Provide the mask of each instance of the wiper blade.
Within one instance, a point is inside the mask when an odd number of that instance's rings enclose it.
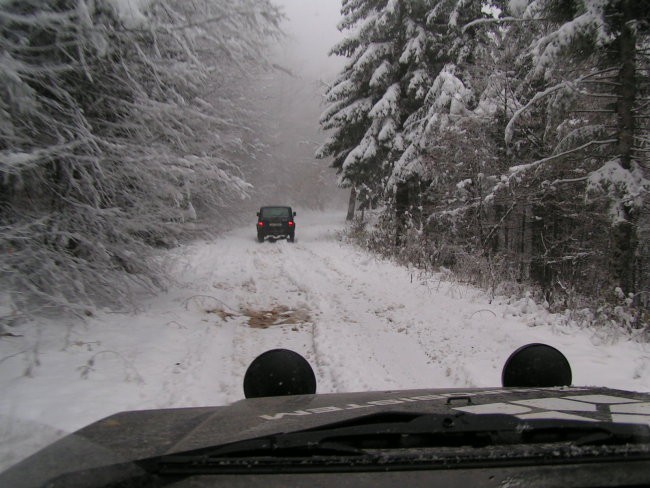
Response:
[[[242,441],[214,448],[210,448],[165,456],[165,460],[173,458],[177,462],[189,461],[196,462],[198,458],[275,456],[280,457],[343,455],[361,455],[364,451],[325,439],[307,439],[291,434],[280,434],[277,435]]]
[[[416,447],[447,447],[464,446],[481,447],[490,445],[570,442],[576,445],[588,445],[650,442],[650,427],[643,425],[546,419],[524,420],[508,415],[432,414],[390,413],[365,416],[349,421],[281,435],[277,442],[294,447],[309,444],[318,444],[325,441],[359,449],[403,448]]]
[[[244,461],[254,458],[284,460],[341,458],[356,459],[374,457],[382,450],[434,449],[451,448],[482,448],[491,446],[569,443],[573,446],[613,446],[627,444],[650,443],[650,428],[645,425],[621,424],[567,420],[522,420],[509,415],[433,414],[417,414],[396,412],[359,417],[355,419],[296,432],[278,434],[236,442],[225,445],[163,456],[138,463],[150,472],[172,472],[178,469],[184,471],[231,463],[238,459]]]

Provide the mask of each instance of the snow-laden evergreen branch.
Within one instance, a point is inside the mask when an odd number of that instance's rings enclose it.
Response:
[[[557,91],[569,88],[571,84],[565,81],[559,83],[535,94],[525,105],[518,109],[510,119],[505,129],[505,135],[504,137],[506,144],[511,143],[514,135],[514,127],[516,123],[521,116],[523,114],[540,101]]]
[[[514,175],[527,171],[545,163],[574,153],[582,151],[592,146],[597,146],[613,144],[618,141],[615,139],[609,139],[605,140],[593,140],[574,148],[543,158],[537,160],[529,163],[510,167],[509,172]]]

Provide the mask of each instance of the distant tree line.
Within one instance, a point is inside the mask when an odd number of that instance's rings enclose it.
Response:
[[[164,286],[164,273],[152,250],[162,246],[173,246],[199,222],[225,220],[229,208],[249,191],[245,165],[261,149],[255,128],[257,117],[245,100],[246,81],[264,61],[265,46],[279,35],[280,12],[266,0],[155,0],[146,2],[107,0],[5,0],[0,3],[0,278],[3,291],[0,310],[5,319],[53,309],[83,313],[89,305],[120,305],[128,301],[136,289]]]
[[[327,92],[328,105],[319,122],[331,134],[316,156],[332,159],[343,187],[350,187],[359,212],[374,207],[381,217],[373,234],[365,237],[370,245],[424,266],[449,266],[490,287],[507,277],[513,282],[536,284],[552,307],[579,305],[577,297],[588,296],[591,300],[649,307],[650,301],[650,218],[648,201],[650,158],[650,8],[641,0],[517,0],[489,2],[478,0],[343,0],[340,27],[349,35],[331,51],[350,60]]]

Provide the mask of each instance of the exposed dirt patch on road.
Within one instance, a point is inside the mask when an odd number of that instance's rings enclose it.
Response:
[[[309,310],[305,307],[295,307],[293,308],[282,305],[277,305],[272,308],[260,310],[249,308],[243,308],[236,312],[223,307],[205,308],[204,312],[208,314],[214,314],[220,317],[224,322],[233,319],[240,317],[247,317],[247,325],[253,328],[264,329],[272,326],[285,325],[292,325],[296,326],[311,323],[312,318]]]
[[[311,316],[308,310],[304,308],[290,308],[283,305],[279,305],[267,310],[258,310],[248,309],[242,310],[243,315],[248,316],[248,325],[253,328],[265,329],[272,326],[283,325],[300,325],[311,322]]]

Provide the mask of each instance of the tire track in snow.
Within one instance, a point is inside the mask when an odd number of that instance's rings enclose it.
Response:
[[[343,260],[340,255],[333,254],[324,261],[333,272],[341,275],[344,280],[356,281],[356,296],[372,306],[368,309],[384,321],[385,327],[410,335],[418,344],[419,348],[434,366],[432,381],[435,377],[435,386],[446,387],[471,387],[480,385],[476,372],[483,376],[486,368],[492,370],[497,377],[502,363],[501,355],[494,353],[494,348],[484,342],[485,331],[476,331],[476,324],[472,324],[471,317],[478,311],[493,312],[482,303],[474,303],[465,295],[473,292],[467,288],[462,294],[453,283],[439,283],[434,289],[428,280],[413,279],[413,275],[405,268],[383,260],[371,257],[362,252],[350,249]],[[513,350],[519,345],[506,334],[495,330],[500,344],[513,343],[509,350]],[[477,367],[468,366],[468,359],[480,354],[490,359]],[[367,268],[366,272],[358,273],[359,268]],[[428,324],[423,321],[423,316],[428,318]]]
[[[341,284],[346,283],[352,299],[366,307],[366,320],[374,320],[377,326],[393,332],[409,335],[416,344],[415,349],[426,355],[431,375],[424,386],[467,387],[478,385],[474,375],[466,366],[467,353],[473,354],[475,349],[480,347],[480,342],[477,338],[475,346],[467,346],[472,338],[472,330],[467,331],[465,316],[459,313],[456,320],[450,318],[448,309],[453,308],[456,298],[447,296],[440,290],[432,290],[417,281],[413,283],[406,269],[375,259],[358,252],[346,252],[343,260],[335,252],[323,257],[318,255],[312,250],[306,250],[312,257],[310,262],[321,261],[333,276],[337,276]],[[431,307],[431,295],[435,295],[436,302],[444,301],[451,302],[443,311]],[[423,312],[427,317],[435,319],[429,325],[425,324],[420,316]],[[395,283],[395,277],[404,279],[403,283]],[[376,264],[370,269],[365,269],[368,263]],[[496,367],[498,359],[494,360],[493,367]],[[386,270],[386,265],[392,269]]]
[[[302,256],[285,269],[297,285],[308,291],[312,307],[319,309],[319,317],[314,327],[314,346],[319,374],[325,391],[353,391],[372,389],[386,389],[400,387],[422,387],[430,385],[426,357],[413,340],[387,326],[372,310],[372,306],[385,300],[385,296],[377,297],[370,296],[363,291],[363,284],[335,269],[331,264],[328,254],[338,252],[333,248],[316,246],[324,255],[314,252],[314,246],[300,245],[296,250]],[[363,375],[350,374],[350,370],[362,367]],[[409,354],[408,368],[403,368],[404,360],[403,354]]]
[[[358,282],[357,293],[370,303],[383,296],[388,307],[375,309],[388,319],[386,326],[401,329],[415,339],[435,367],[429,387],[475,387],[500,385],[501,370],[508,356],[521,345],[533,342],[543,342],[554,346],[566,353],[572,363],[575,384],[602,384],[602,377],[610,375],[607,365],[612,363],[624,347],[632,357],[638,357],[616,381],[609,384],[614,387],[639,388],[633,383],[642,384],[648,357],[646,345],[624,344],[601,344],[596,330],[581,330],[577,327],[559,325],[557,317],[553,318],[534,305],[528,306],[525,300],[516,300],[512,305],[493,303],[479,290],[432,276],[421,279],[412,279],[408,269],[373,257],[347,246],[345,252],[331,253],[325,261],[333,272],[341,275],[342,279],[352,279]]]
[[[283,307],[288,307],[288,313],[306,308],[303,291],[295,286],[283,271],[285,261],[292,258],[290,250],[294,245],[283,241],[272,243],[259,243],[251,239],[240,238],[237,233],[237,256],[244,255],[245,262],[240,264],[240,272],[239,280],[243,288],[234,292],[233,299],[237,302],[240,316],[232,322],[232,343],[230,362],[233,387],[229,397],[229,402],[243,398],[242,384],[245,371],[252,360],[266,350],[276,348],[287,348],[297,351],[311,361],[314,355],[311,336],[312,328],[310,324],[286,324],[272,325],[267,328],[254,328],[249,325],[249,317],[245,313],[264,313]]]
[[[219,257],[204,252],[204,267],[211,265],[219,269],[196,271],[199,280],[204,276],[219,285],[212,291],[232,308],[253,307],[264,309],[276,304],[295,306],[303,303],[310,311],[314,325],[302,327],[297,333],[282,325],[265,330],[249,329],[245,318],[229,320],[222,332],[229,348],[219,371],[226,375],[224,398],[231,401],[241,398],[241,379],[250,361],[264,350],[276,347],[293,349],[306,356],[315,368],[319,383],[319,392],[398,388],[494,386],[499,384],[501,367],[510,353],[520,345],[531,342],[545,342],[567,351],[579,351],[580,356],[571,359],[575,367],[577,381],[588,385],[595,373],[607,368],[594,360],[607,352],[601,348],[598,355],[584,332],[556,326],[527,327],[528,315],[511,313],[509,305],[490,304],[482,293],[459,284],[445,282],[444,278],[412,276],[409,270],[336,240],[334,232],[342,227],[342,222],[323,222],[323,215],[319,215],[301,229],[298,242],[257,243],[249,228],[234,231],[215,242],[214,248]],[[629,374],[631,385],[644,375],[645,368],[639,366]]]

